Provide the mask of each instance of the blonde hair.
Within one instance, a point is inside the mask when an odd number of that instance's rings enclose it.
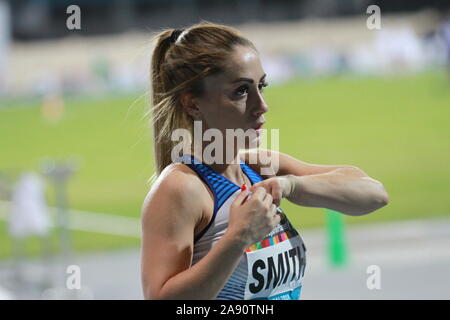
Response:
[[[171,163],[171,150],[178,143],[170,138],[174,129],[187,129],[191,134],[190,147],[192,151],[193,118],[185,112],[180,101],[181,93],[189,93],[200,97],[203,93],[203,80],[206,76],[224,72],[225,62],[236,45],[248,46],[256,50],[255,46],[237,30],[228,26],[203,21],[184,30],[175,42],[172,36],[175,29],[166,29],[157,33],[154,38],[156,42],[151,61],[151,88],[152,92],[151,109],[153,132],[154,153],[156,169],[156,175],[160,174],[164,168]]]

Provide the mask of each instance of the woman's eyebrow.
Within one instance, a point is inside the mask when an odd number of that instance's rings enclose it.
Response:
[[[239,78],[235,80],[230,83],[235,83],[243,81],[251,83],[255,82],[252,80],[254,79],[248,78]],[[266,74],[264,74],[260,79],[260,83],[266,76]]]

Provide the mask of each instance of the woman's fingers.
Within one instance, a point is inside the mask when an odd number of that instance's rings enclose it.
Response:
[[[272,178],[265,180],[255,184],[251,186],[250,191],[252,192],[258,188],[262,187],[263,188],[272,196],[273,202],[274,203],[278,206],[280,205],[282,196],[282,189],[280,183],[277,178]]]
[[[270,193],[266,193],[266,195],[263,201],[266,206],[269,207],[273,204],[273,198],[271,194]]]
[[[267,192],[265,188],[261,187],[256,187],[256,188],[252,190],[255,190],[250,192],[253,192],[252,197],[253,199],[257,199],[263,201],[265,199]]]
[[[234,205],[235,204],[239,206],[242,205],[245,201],[249,194],[249,191],[247,190],[243,190],[245,191],[241,191],[236,197],[234,201]]]
[[[278,181],[274,181],[274,183],[272,183],[272,188],[271,192],[273,199],[274,203],[278,206],[280,205],[282,196],[282,192],[281,187]]]

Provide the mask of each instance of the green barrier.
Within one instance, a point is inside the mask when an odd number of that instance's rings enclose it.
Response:
[[[347,263],[348,257],[347,246],[345,236],[345,231],[343,218],[343,214],[333,210],[325,209],[326,213],[327,222],[328,240],[328,248],[329,260],[332,266],[337,267],[343,266]]]

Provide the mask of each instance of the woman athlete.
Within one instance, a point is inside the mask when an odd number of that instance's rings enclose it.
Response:
[[[226,136],[226,129],[253,130],[253,142],[258,144],[260,132],[265,121],[264,114],[269,110],[261,91],[268,83],[254,44],[232,27],[203,22],[182,30],[164,30],[157,35],[151,63],[153,132],[157,177],[143,204],[141,268],[143,292],[145,299],[299,299],[304,277],[306,248],[299,234],[292,226],[286,216],[278,207],[282,197],[300,206],[327,208],[352,216],[367,214],[388,204],[388,197],[382,183],[371,178],[355,166],[318,165],[306,163],[276,151],[255,149],[248,151],[249,142],[229,146]],[[185,129],[194,137],[194,122],[201,124],[202,133],[212,130],[221,133],[223,150],[230,161],[203,162],[202,155],[210,141],[204,141],[195,149],[191,141],[187,150],[174,160],[173,151],[179,142],[171,134],[177,129]],[[277,169],[263,175],[262,151],[266,153]]]

